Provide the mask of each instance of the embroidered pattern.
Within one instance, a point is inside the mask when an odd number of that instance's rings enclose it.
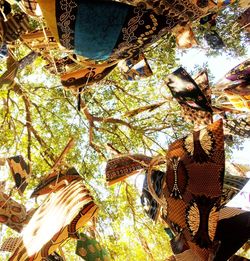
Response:
[[[163,35],[167,33],[173,27],[178,24],[178,18],[169,17],[164,15],[158,15],[152,10],[145,9],[145,5],[142,4],[137,7],[133,8],[129,13],[127,17],[127,22],[125,22],[122,30],[116,45],[111,55],[110,60],[122,59],[132,57],[133,55],[137,55],[140,51],[150,45],[157,40]]]
[[[90,67],[82,68],[78,70],[61,75],[61,82],[65,89],[70,89],[74,92],[75,90],[76,92],[82,87],[89,86],[99,81],[109,74],[116,66],[118,64],[112,64],[114,65],[105,64],[107,65],[96,67]]]
[[[182,199],[181,193],[178,186],[178,172],[177,172],[180,159],[181,158],[173,158],[172,160],[171,158],[172,167],[173,165],[174,175],[174,183],[170,196],[175,198],[179,198]]]
[[[122,29],[123,35],[123,40],[127,41],[129,43],[135,40],[137,40],[137,38],[135,35],[135,31],[138,29],[139,25],[144,25],[144,21],[142,19],[143,16],[146,11],[140,8],[136,8],[135,7],[134,12],[136,16],[129,20],[127,29],[126,27]]]
[[[155,13],[159,15],[171,16],[179,16],[181,21],[183,22],[187,22],[189,20],[194,20],[203,15],[204,15],[204,11],[195,4],[194,1],[188,0],[175,0],[171,1],[161,0],[145,0],[147,1],[143,1],[143,4],[148,9],[153,9]],[[121,2],[132,5],[137,6],[135,5],[140,6],[142,2],[141,0],[119,0],[119,2]]]
[[[188,173],[184,163],[181,159],[180,155],[176,155],[177,150],[176,152],[175,150],[172,155],[168,155],[169,159],[167,165],[167,171],[168,173],[166,177],[166,182],[168,190],[169,195],[171,198],[184,200],[183,199],[183,195],[185,194],[187,185],[188,183]]]
[[[196,236],[194,235],[198,232],[199,226],[200,214],[199,209],[196,203],[194,202],[189,208],[187,212],[187,222],[189,225],[190,232],[192,236]]]
[[[21,238],[18,238],[10,237],[6,239],[2,244],[0,248],[0,251],[12,252],[11,253],[15,251],[16,248],[21,240]]]
[[[74,47],[74,24],[76,19],[76,15],[75,14],[77,6],[76,1],[72,0],[62,0],[60,1],[56,1],[57,7],[59,10],[60,14],[59,21],[57,21],[58,29],[60,29],[61,33],[60,37],[60,41],[63,46],[68,49],[73,49]]]

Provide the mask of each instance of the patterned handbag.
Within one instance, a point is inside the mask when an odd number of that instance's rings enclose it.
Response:
[[[28,184],[26,180],[29,177],[30,173],[30,169],[29,165],[25,162],[22,156],[18,155],[19,156],[14,156],[7,159],[7,161],[11,170],[11,172],[15,182],[15,185],[20,195],[22,195],[24,191]]]
[[[209,256],[214,250],[216,229],[219,218],[220,199],[222,194],[224,171],[224,142],[222,121],[220,120],[210,125],[206,128],[196,132],[186,137],[176,141],[170,145],[167,154],[167,165],[166,188],[163,192],[165,203],[163,218],[174,231],[178,231],[183,234],[190,249],[203,260],[208,260]]]
[[[110,259],[106,250],[102,248],[100,244],[93,238],[88,237],[86,234],[80,233],[79,235],[79,239],[77,240],[76,253],[77,255],[86,261],[97,261],[95,260],[102,261],[106,261],[110,260]]]
[[[0,223],[2,223],[6,225],[12,229],[18,232],[21,232],[24,226],[29,220],[32,214],[32,212],[27,212],[25,206],[19,203],[11,198],[0,189]]]
[[[139,170],[146,168],[147,168],[148,164],[151,162],[152,158],[141,154],[135,154],[133,155],[128,155],[120,156],[116,158],[109,160],[108,161],[106,167],[105,174],[106,172],[106,181],[107,181],[109,185],[111,185],[123,180],[128,177],[134,174]]]
[[[140,55],[136,56],[119,63],[119,65],[118,65],[120,69],[122,74],[126,80],[135,80],[152,76],[152,71],[148,63],[146,58],[142,52]]]
[[[250,94],[249,90],[250,78],[250,59],[248,59],[241,63],[229,71],[222,79],[218,81],[214,87],[215,92],[221,97],[225,97],[229,102],[224,102],[226,101],[221,102],[220,106],[228,108],[232,111],[240,112],[243,111],[249,112],[250,108]]]
[[[159,207],[160,207],[156,200],[153,198],[149,191],[147,180],[147,176],[148,174],[146,172],[146,176],[143,184],[143,188],[141,198],[141,202],[143,206],[145,211],[147,214],[151,219],[156,220],[159,212]],[[151,179],[152,184],[153,182],[153,187],[156,194],[159,198],[161,196],[163,184],[163,178],[165,177],[166,173],[157,170],[153,170],[152,172]]]
[[[19,261],[30,259],[34,261],[38,261],[48,257],[51,254],[66,240],[70,237],[77,237],[77,230],[80,228],[93,218],[97,211],[97,207],[93,201],[93,199],[81,180],[75,180],[62,187],[56,191],[50,194],[43,204],[38,208],[29,222],[23,231],[22,236],[22,241],[18,246],[16,250],[10,259],[11,260]],[[48,223],[50,227],[48,230]]]
[[[62,181],[72,182],[72,181],[81,179],[80,175],[74,167],[73,167],[66,170],[56,170],[49,174],[48,177],[47,177],[41,181],[37,187],[36,187],[31,195],[31,198],[36,197],[43,195],[48,194],[56,190],[55,186],[61,182]]]
[[[211,123],[212,121],[211,93],[209,86],[207,71],[201,71],[194,79],[181,67],[175,71],[167,77],[166,82],[173,96],[178,102],[181,105],[183,118],[188,121],[193,122],[195,129],[199,129]]]

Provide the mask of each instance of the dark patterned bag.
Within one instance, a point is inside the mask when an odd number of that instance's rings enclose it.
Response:
[[[143,206],[145,211],[150,218],[156,221],[157,215],[159,212],[159,205],[155,199],[154,201],[154,199],[149,191],[147,180],[147,176],[148,174],[146,172],[146,176],[143,184],[143,188],[141,198],[141,202]],[[167,174],[165,173],[157,170],[153,170],[152,173],[151,177],[151,181],[153,185],[153,187],[157,196],[160,197],[162,192],[163,181],[163,177]]]
[[[249,240],[250,236],[250,212],[243,212],[241,213],[231,214],[231,217],[223,218],[218,223],[215,239],[220,242],[218,249],[213,260],[216,261],[227,260],[241,248],[243,244]]]
[[[167,84],[173,96],[178,102],[182,108],[182,114],[184,119],[193,123],[196,129],[200,129],[200,127],[204,127],[212,122],[211,92],[209,87],[208,76],[206,71],[202,71],[196,76],[194,80],[191,77],[181,66],[180,68],[175,71],[167,77]]]

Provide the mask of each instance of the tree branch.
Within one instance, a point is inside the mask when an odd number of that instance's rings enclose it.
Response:
[[[36,129],[33,127],[32,122],[32,118],[31,114],[30,107],[31,104],[28,96],[26,92],[22,89],[21,85],[16,82],[11,87],[14,92],[21,97],[24,103],[26,112],[26,122],[25,126],[27,127],[28,137],[28,157],[30,160],[31,156],[31,132],[37,140],[41,146],[41,147],[45,147],[46,149],[44,152],[47,157],[54,162],[55,160],[53,153],[49,151],[49,147],[46,143],[40,136]]]
[[[94,129],[98,129],[97,128],[94,123],[95,122],[110,123],[123,125],[131,129],[134,129],[134,127],[129,123],[123,120],[110,117],[107,118],[103,117],[99,117],[92,115],[89,111],[87,106],[84,101],[82,101],[81,106],[83,112],[85,116],[89,123],[89,143],[91,147],[105,158],[106,158],[104,154],[103,154],[101,150],[101,146],[97,145],[93,140],[94,140]]]
[[[162,101],[164,102],[160,102],[155,104],[148,105],[132,110],[125,113],[125,116],[130,117],[136,116],[137,115],[143,112],[149,110],[147,111],[151,111],[161,106],[166,103],[166,101]]]
[[[126,126],[131,129],[134,129],[134,127],[129,123],[123,120],[110,117],[106,118],[104,117],[100,117],[92,116],[93,121],[101,122],[106,123],[111,123],[118,124]]]
[[[138,96],[133,95],[125,90],[125,89],[120,86],[116,81],[112,80],[105,80],[104,83],[106,85],[111,84],[117,89],[121,91],[126,95],[131,97],[139,101],[142,101],[147,102],[147,101],[143,99],[138,97]]]

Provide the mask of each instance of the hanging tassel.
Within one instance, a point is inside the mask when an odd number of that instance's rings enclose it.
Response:
[[[79,87],[78,96],[78,101],[77,106],[79,112],[81,109],[81,92],[83,88],[82,86],[80,89]]]

